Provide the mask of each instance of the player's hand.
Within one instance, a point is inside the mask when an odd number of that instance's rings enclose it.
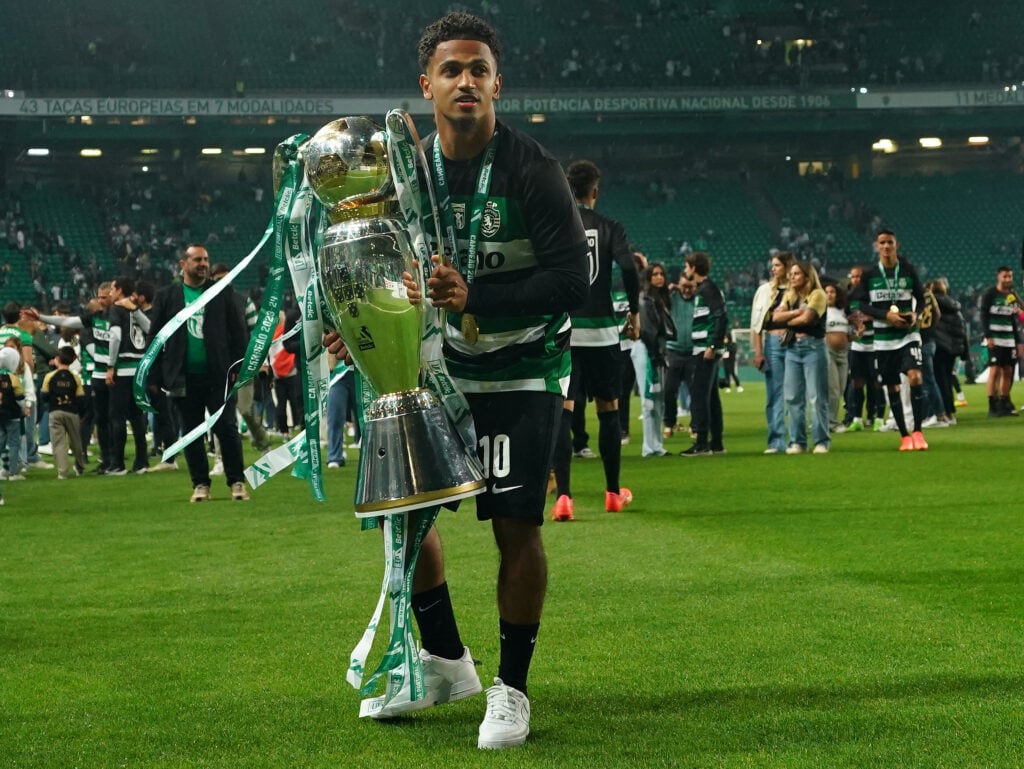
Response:
[[[403,272],[402,277],[403,283],[407,292],[407,296],[411,304],[418,305],[422,302],[422,295],[419,282],[414,275],[408,272]],[[414,260],[413,264],[416,270],[419,271],[419,262]]]
[[[137,308],[136,304],[132,302],[129,298],[123,297],[122,299],[118,300],[115,304],[120,307],[124,308],[130,312],[134,312]]]
[[[461,312],[465,309],[468,297],[468,285],[459,271],[447,264],[439,263],[436,256],[432,258],[435,266],[427,283],[428,295],[433,306],[450,311]]]
[[[353,360],[345,344],[340,335],[337,331],[330,331],[324,335],[323,342],[325,349],[337,359],[342,360],[349,365],[353,365]]]
[[[626,322],[625,333],[627,338],[631,340],[636,340],[640,338],[640,322],[639,315],[629,312],[626,317]]]
[[[906,315],[898,312],[890,311],[886,313],[886,321],[891,325],[897,328],[907,328],[912,324],[907,321]]]
[[[29,318],[35,321],[39,321],[39,314],[38,310],[34,307],[30,307],[21,309],[21,315]]]

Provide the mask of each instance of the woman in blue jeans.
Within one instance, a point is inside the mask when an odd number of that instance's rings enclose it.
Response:
[[[788,285],[788,272],[795,258],[788,252],[777,252],[771,259],[771,280],[759,287],[752,302],[751,321],[751,336],[754,355],[753,364],[765,375],[766,389],[766,418],[768,430],[766,454],[784,453],[786,445],[785,407],[783,389],[785,370],[785,348],[781,345],[786,329],[785,322],[775,322],[773,315],[780,305]]]
[[[786,454],[799,454],[807,451],[807,409],[811,410],[811,436],[816,454],[828,453],[830,446],[828,414],[828,371],[827,354],[824,340],[827,298],[814,268],[809,262],[795,261],[789,271],[789,287],[780,306],[773,314],[773,321],[785,324],[788,331],[785,358],[784,397],[789,413],[790,446],[786,449]]]

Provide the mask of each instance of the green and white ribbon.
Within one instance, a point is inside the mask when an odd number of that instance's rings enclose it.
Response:
[[[238,389],[254,379],[266,358],[279,318],[284,274],[296,252],[300,255],[295,261],[304,267],[306,261],[314,263],[307,255],[315,252],[315,224],[313,237],[308,237],[307,218],[320,216],[318,206],[310,204],[308,187],[303,191],[305,180],[297,149],[309,137],[304,134],[296,134],[279,145],[277,155],[284,161],[282,176],[275,202],[275,214],[257,247],[219,282],[206,291],[198,301],[184,308],[160,330],[141,362],[134,381],[135,396],[140,406],[152,411],[146,395],[145,384],[148,372],[166,341],[193,315],[205,306],[244,270],[273,234],[275,238],[275,246],[270,265],[269,278],[254,331],[250,338],[237,381],[225,396],[225,401]],[[168,459],[209,430],[223,412],[224,406],[164,451],[163,459]],[[318,437],[315,449],[316,466],[306,456],[311,452],[298,453],[298,461],[304,461],[315,499],[324,500],[319,464],[319,445]],[[319,409],[314,424],[319,432]],[[304,274],[303,278],[308,285],[309,277]],[[319,357],[319,349],[313,358]]]
[[[346,680],[363,695],[372,693],[381,677],[387,676],[385,695],[365,700],[361,703],[360,716],[372,715],[407,688],[409,701],[421,700],[425,695],[422,666],[419,659],[411,621],[411,590],[417,559],[424,539],[436,520],[439,508],[435,507],[411,513],[386,516],[384,520],[385,570],[381,594],[373,618],[351,656]],[[366,659],[372,647],[385,602],[388,602],[391,633],[387,649],[375,671],[364,681]],[[411,545],[406,547],[411,536]]]
[[[296,457],[292,476],[308,479],[314,499],[325,501],[322,477],[322,460],[319,439],[322,406],[326,399],[327,387],[327,375],[322,343],[324,324],[323,303],[320,297],[316,266],[317,247],[322,237],[325,221],[321,204],[317,201],[301,167],[298,161],[299,177],[297,181],[296,202],[287,225],[285,255],[296,300],[301,303],[301,341],[298,359],[303,388],[305,450]]]

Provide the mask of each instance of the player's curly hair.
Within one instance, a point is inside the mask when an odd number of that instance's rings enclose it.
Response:
[[[502,51],[496,30],[484,19],[473,14],[462,12],[452,12],[428,25],[422,32],[418,45],[418,62],[421,69],[425,71],[428,63],[439,44],[452,40],[474,40],[488,45],[496,61],[500,63]]]
[[[597,165],[589,160],[581,159],[572,162],[566,170],[567,180],[574,196],[578,199],[587,197],[598,184],[601,174]]]

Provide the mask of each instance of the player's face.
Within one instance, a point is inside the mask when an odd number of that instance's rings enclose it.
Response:
[[[880,259],[885,266],[893,266],[897,260],[897,250],[898,244],[896,239],[893,235],[885,234],[880,234],[876,239],[876,245]]]
[[[862,278],[862,270],[859,268],[853,268],[848,275],[849,282],[851,287],[855,287],[860,285]]]
[[[1013,286],[1013,272],[1010,270],[1005,270],[997,273],[997,286],[1000,291],[1009,291]]]
[[[114,299],[113,292],[109,289],[100,289],[97,294],[97,298],[102,308],[109,308],[113,303]]]
[[[436,118],[461,127],[471,126],[493,113],[493,101],[499,97],[502,79],[497,70],[497,63],[489,47],[484,43],[473,40],[450,40],[439,44],[427,64],[426,72],[419,77],[424,98],[433,101]]]

